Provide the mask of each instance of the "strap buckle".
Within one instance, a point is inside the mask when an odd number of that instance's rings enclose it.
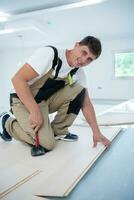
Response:
[[[77,81],[74,81],[74,80],[70,73],[67,75],[67,79],[70,86],[75,85],[73,84]]]

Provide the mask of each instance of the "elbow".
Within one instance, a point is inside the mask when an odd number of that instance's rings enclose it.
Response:
[[[14,75],[11,79],[11,81],[14,87],[19,84],[20,80],[21,82],[22,80],[18,75]]]
[[[16,79],[14,75],[11,79],[12,84],[14,85]]]
[[[14,75],[11,79],[12,83],[14,82],[15,77]]]
[[[11,79],[11,81],[14,87],[18,82],[18,78],[15,74]]]
[[[20,75],[16,74],[11,78],[12,83],[18,82],[19,80],[23,80],[23,79]]]

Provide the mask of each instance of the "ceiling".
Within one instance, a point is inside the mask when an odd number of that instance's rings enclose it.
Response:
[[[4,11],[12,14],[8,21],[0,23],[0,30],[10,29],[14,29],[15,33],[5,34],[0,34],[0,43],[2,48],[7,47],[11,47],[23,45],[30,46],[37,46],[45,44],[57,44],[62,45],[71,43],[80,39],[87,35],[94,35],[102,39],[112,39],[127,38],[134,37],[134,27],[133,23],[134,17],[134,0],[105,0],[100,3],[95,4],[91,5],[88,4],[89,1],[71,0],[39,0],[37,1],[27,0],[20,1],[16,0],[0,0],[0,11]],[[82,6],[82,2],[86,2],[88,3]]]
[[[50,8],[57,7],[70,4],[73,3],[82,2],[82,0],[40,0],[36,1],[30,0],[25,0],[21,1],[17,0],[1,0],[0,3],[0,10],[5,11],[3,12],[7,12],[11,14],[18,14],[27,13],[33,11],[46,9]]]

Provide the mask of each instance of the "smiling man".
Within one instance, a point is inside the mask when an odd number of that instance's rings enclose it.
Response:
[[[3,131],[1,136],[4,140],[9,141],[14,137],[15,139],[34,145],[35,143],[35,134],[38,130],[39,143],[46,151],[54,148],[56,139],[70,141],[74,141],[78,140],[78,136],[69,132],[68,128],[72,125],[80,110],[81,109],[85,117],[93,132],[93,138],[94,148],[99,141],[106,146],[110,146],[110,141],[102,135],[97,124],[94,109],[89,97],[86,87],[86,78],[82,67],[89,65],[91,62],[99,57],[101,53],[101,44],[99,40],[92,36],[88,36],[76,44],[72,49],[58,49],[52,46],[48,46],[39,48],[35,52],[17,72],[12,79],[12,82],[15,90],[10,94],[11,110],[15,117],[16,118],[11,117],[7,112],[2,115],[2,123]],[[50,124],[48,115],[57,111],[57,113],[54,119]]]

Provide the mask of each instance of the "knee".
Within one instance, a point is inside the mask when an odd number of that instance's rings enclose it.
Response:
[[[46,142],[40,141],[40,145],[44,147],[45,149],[49,150],[53,150],[55,146],[55,140],[50,140],[52,141],[44,141]]]
[[[78,92],[78,94],[70,103],[68,109],[67,114],[71,113],[75,113],[74,114],[78,115],[79,112],[83,104],[85,96],[86,90],[84,87],[79,94]]]

